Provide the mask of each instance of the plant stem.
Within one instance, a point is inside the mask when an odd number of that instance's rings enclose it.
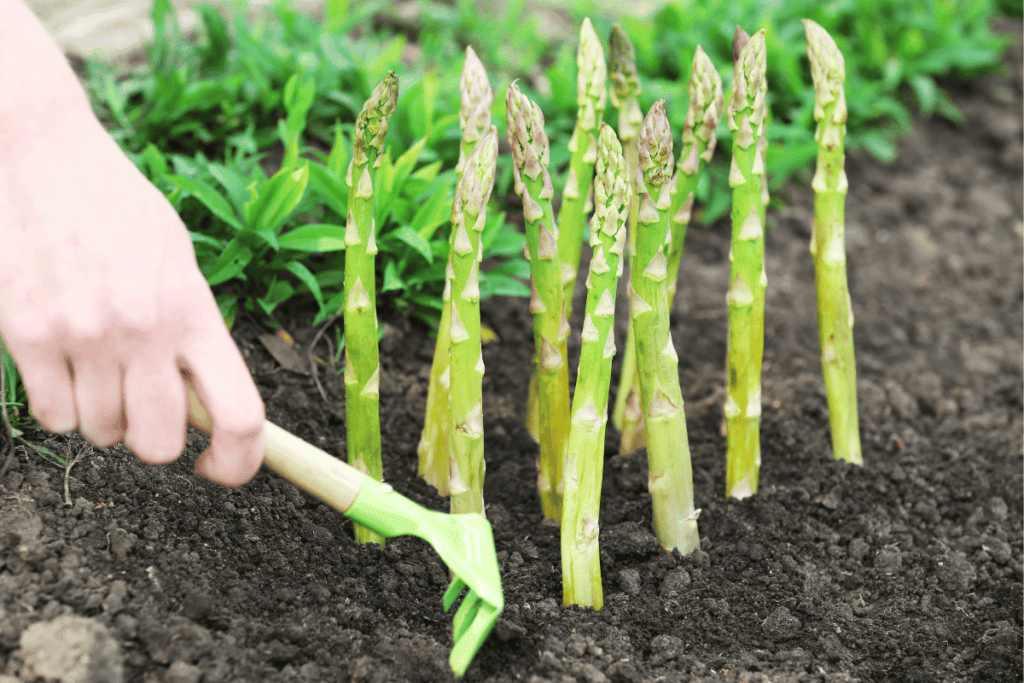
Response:
[[[834,458],[857,464],[863,464],[858,420],[856,374],[853,337],[853,316],[846,271],[845,238],[845,198],[848,188],[845,166],[844,143],[847,113],[844,90],[845,68],[843,56],[829,34],[815,22],[805,19],[808,52],[815,89],[814,117],[818,123],[815,138],[819,146],[816,172],[812,184],[815,194],[815,210],[810,248],[815,263],[818,325],[823,373],[827,396]]]
[[[638,196],[638,216],[636,245],[630,282],[630,309],[635,331],[642,402],[648,437],[649,489],[652,499],[655,531],[662,546],[669,550],[678,549],[684,556],[699,547],[690,457],[684,408],[678,373],[678,358],[670,335],[667,284],[666,238],[669,230],[670,189],[668,185],[673,165],[672,133],[665,113],[664,100],[657,100],[645,119],[639,134],[639,169],[635,191]]]
[[[727,122],[734,135],[733,155],[729,181],[733,190],[731,220],[732,234],[730,286],[727,298],[729,309],[729,330],[727,359],[728,393],[724,410],[727,424],[727,495],[737,498],[749,496],[757,492],[760,461],[761,372],[764,332],[764,298],[767,281],[764,269],[764,237],[765,207],[763,196],[765,168],[762,142],[766,112],[766,71],[765,30],[761,29],[750,38],[739,52],[734,71],[734,79],[728,103]]]
[[[375,256],[377,252],[374,218],[374,191],[371,170],[378,164],[389,119],[395,112],[399,81],[392,70],[375,89],[357,117],[353,141],[353,155],[345,178],[350,192],[345,242],[345,292],[344,321],[346,334],[345,365],[347,449],[349,463],[378,481],[382,481],[381,442],[379,412],[379,393],[380,375],[375,296]],[[356,541],[384,544],[384,538],[360,525],[355,525]]]
[[[710,161],[717,143],[715,132],[724,109],[724,102],[721,79],[710,60],[699,45],[694,56],[688,90],[690,103],[682,134],[683,148],[671,186],[671,206],[669,211],[671,231],[671,240],[668,252],[668,293],[670,308],[675,295],[681,259],[686,233],[691,216],[695,193],[704,162]]]
[[[567,319],[571,319],[574,294],[581,253],[583,228],[586,220],[586,215],[591,208],[590,192],[597,155],[597,127],[603,116],[607,98],[605,55],[600,41],[589,19],[584,18],[581,28],[577,59],[578,72],[577,85],[578,120],[567,148],[572,154],[557,221],[559,230],[558,245],[562,287]],[[535,439],[539,436],[539,423],[537,411],[536,377],[531,377],[527,422],[528,427]],[[568,364],[562,369],[568,384]],[[567,357],[567,349],[559,349]]]
[[[588,290],[579,369],[573,402],[567,459],[563,471],[565,481],[561,541],[563,588],[563,603],[600,608],[603,604],[598,538],[600,498],[612,360],[615,354],[614,331],[614,314],[617,285],[622,271],[622,255],[625,248],[629,189],[621,147],[613,129],[601,123],[597,159],[597,172],[594,182],[595,213],[590,223],[590,239],[593,251],[587,283]]]
[[[496,126],[491,127],[464,164],[452,211],[453,238],[448,278],[451,292],[450,355],[450,375],[458,380],[450,384],[450,470],[449,487],[452,513],[483,513],[483,487],[484,475],[482,383],[484,371],[480,332],[479,264],[482,259],[480,236],[486,221],[486,207],[493,188],[498,146]]]
[[[623,146],[627,174],[632,184],[638,173],[637,135],[644,118],[638,103],[641,87],[637,76],[635,60],[635,50],[627,34],[619,24],[614,24],[610,37],[609,76],[612,82],[610,93],[611,102],[618,110],[618,134]],[[645,446],[647,442],[642,410],[640,404],[640,389],[637,371],[635,332],[631,317],[627,329],[627,336],[618,389],[612,419],[621,436],[620,454],[630,453]],[[637,208],[635,196],[631,191],[628,224],[628,240],[630,256],[634,253],[637,225]]]
[[[449,409],[450,371],[451,292],[448,278],[446,278],[440,321],[429,383],[424,427],[418,447],[419,468],[418,473],[442,495],[449,495],[449,427],[451,420]],[[461,104],[459,117],[462,134],[459,160],[456,167],[456,176],[460,180],[467,160],[473,152],[478,142],[492,124],[490,112],[493,99],[493,92],[483,65],[471,47],[467,47],[460,83]],[[453,228],[450,240],[448,271],[451,269],[451,243],[456,235]]]
[[[529,308],[534,316],[540,433],[538,471],[538,488],[545,517],[559,521],[561,516],[561,478],[569,427],[569,390],[567,376],[562,370],[568,361],[561,350],[569,332],[563,301],[557,243],[558,232],[551,206],[553,191],[548,168],[550,150],[541,109],[521,92],[514,82],[509,88],[506,97],[507,129],[512,149],[515,191],[522,197],[530,261],[532,294]]]

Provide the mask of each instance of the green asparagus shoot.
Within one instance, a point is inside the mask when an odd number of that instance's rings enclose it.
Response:
[[[451,419],[449,411],[450,367],[451,290],[446,276],[441,315],[428,389],[426,412],[423,431],[418,447],[419,466],[418,473],[442,495],[449,494],[449,426]],[[493,100],[493,92],[483,65],[471,47],[467,47],[460,83],[461,100],[459,118],[462,135],[459,160],[456,169],[456,177],[461,177],[466,161],[472,154],[478,142],[491,126],[490,112]],[[455,234],[453,229],[451,237],[453,242]],[[451,262],[451,241],[449,250]]]
[[[373,91],[356,119],[352,156],[346,176],[349,193],[348,213],[345,240],[345,289],[344,320],[346,335],[345,360],[347,451],[349,463],[377,481],[382,481],[381,442],[379,411],[380,373],[376,310],[376,277],[374,259],[377,252],[374,217],[374,187],[371,170],[378,165],[389,118],[395,113],[398,93],[398,77],[391,71]],[[356,525],[356,539],[362,543],[374,542],[383,545],[384,538],[361,525]]]
[[[690,102],[682,134],[683,147],[671,185],[671,202],[670,212],[671,239],[668,255],[668,288],[670,305],[674,297],[686,233],[691,217],[694,198],[703,164],[711,159],[717,143],[715,132],[724,110],[724,102],[721,78],[703,49],[698,45],[694,56],[688,90]]]
[[[673,162],[673,140],[663,100],[657,100],[645,118],[639,134],[639,171],[635,186],[638,209],[636,244],[630,281],[630,314],[634,323],[642,404],[646,424],[649,471],[649,490],[652,497],[655,533],[664,548],[688,554],[699,546],[690,457],[684,408],[678,372],[678,358],[670,335],[667,278],[667,236],[669,232],[670,186]]]
[[[810,248],[815,264],[818,325],[823,373],[826,389],[834,457],[856,464],[863,463],[858,422],[856,372],[852,331],[853,315],[847,280],[844,230],[845,220],[845,200],[848,184],[844,168],[845,161],[844,146],[847,112],[844,90],[845,68],[843,57],[831,36],[817,23],[804,19],[808,52],[815,89],[814,117],[818,123],[815,138],[818,144],[817,168],[812,184],[815,195],[815,210]]]
[[[619,24],[615,24],[610,35],[609,61],[610,95],[611,104],[618,109],[618,133],[622,143],[628,177],[633,183],[638,171],[637,135],[644,118],[638,103],[641,87],[637,74],[635,59],[635,50],[626,32]],[[620,453],[630,453],[646,445],[646,435],[640,403],[640,387],[637,372],[635,333],[632,317],[628,326],[626,343],[617,395],[612,417],[613,423],[620,431],[621,438]],[[637,208],[634,195],[631,191],[628,227],[629,254],[634,252],[637,221]]]
[[[567,148],[572,154],[562,197],[562,201],[557,220],[559,230],[558,243],[562,287],[567,319],[571,319],[572,306],[581,252],[583,229],[587,214],[591,209],[591,187],[597,153],[597,127],[603,116],[607,98],[606,70],[604,51],[589,19],[585,18],[582,23],[577,58],[578,73],[577,84],[577,122]],[[531,377],[527,423],[534,438],[539,438],[539,425],[536,386],[536,377]],[[563,368],[568,383],[568,365]]]
[[[730,286],[727,298],[729,310],[729,328],[727,362],[728,393],[724,409],[727,427],[727,495],[741,499],[757,492],[760,461],[761,373],[764,333],[764,300],[767,281],[764,268],[764,248],[765,204],[763,200],[765,167],[763,145],[766,111],[766,63],[765,30],[761,30],[744,42],[738,29],[736,44],[742,44],[735,63],[733,84],[728,101],[727,123],[734,136],[733,153],[729,182],[733,190],[731,219],[732,231]]]
[[[480,237],[486,221],[487,204],[493,188],[498,146],[497,129],[492,125],[464,163],[452,210],[453,239],[448,280],[451,293],[450,334],[450,375],[458,380],[450,384],[450,470],[449,487],[452,513],[483,513],[483,487],[484,473],[482,383],[484,371],[480,333],[479,280],[479,266],[482,256]]]
[[[569,398],[568,375],[562,370],[568,361],[562,350],[569,331],[563,300],[557,242],[558,231],[551,206],[553,189],[548,168],[550,151],[548,138],[544,129],[544,117],[538,105],[521,93],[515,82],[508,89],[506,97],[507,130],[512,149],[515,191],[522,197],[531,274],[531,295],[530,309],[534,319],[540,448],[538,467],[538,488],[545,517],[559,521],[561,516],[562,471],[569,428]]]
[[[593,251],[587,282],[588,290],[578,377],[573,400],[568,452],[563,471],[564,483],[561,542],[564,603],[601,608],[603,603],[598,540],[600,498],[612,360],[615,354],[614,331],[614,310],[618,280],[622,272],[622,257],[626,240],[626,224],[630,191],[620,144],[612,128],[602,123],[600,127],[594,188],[595,212],[590,223],[590,241]]]

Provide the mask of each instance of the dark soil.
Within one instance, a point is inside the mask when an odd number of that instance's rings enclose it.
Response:
[[[810,256],[811,189],[789,186],[769,234],[761,492],[742,502],[724,499],[723,381],[728,239],[725,224],[690,229],[673,320],[695,469],[703,546],[689,558],[664,553],[652,535],[644,453],[617,454],[616,434],[609,434],[600,525],[606,606],[599,611],[561,606],[558,529],[543,522],[535,489],[535,446],[522,426],[532,344],[525,300],[488,300],[483,315],[500,339],[485,348],[486,499],[498,550],[508,608],[465,678],[469,681],[649,681],[1006,682],[1022,677],[1022,136],[1021,23],[1007,23],[1019,42],[1007,58],[1013,75],[948,84],[968,123],[959,128],[941,120],[922,120],[888,168],[856,155],[849,160],[848,247],[859,373],[864,467],[831,460],[826,404],[820,376]],[[448,572],[429,546],[412,538],[395,539],[386,549],[356,546],[347,519],[266,470],[240,489],[224,489],[199,478],[191,468],[204,439],[194,434],[185,457],[167,468],[148,468],[121,448],[94,451],[78,439],[37,434],[31,440],[85,456],[67,477],[71,504],[64,501],[64,472],[22,449],[0,488],[0,683],[34,680],[79,638],[88,655],[50,675],[77,682],[449,681],[450,618],[440,608]],[[395,488],[428,507],[444,510],[447,503],[414,475],[433,341],[414,325],[389,325],[383,342],[381,395],[386,476]],[[283,370],[256,339],[268,330],[243,319],[234,332],[265,399],[269,419],[335,455],[345,454],[342,378],[321,370],[326,403],[309,375]],[[297,311],[285,325],[304,352],[314,333]]]

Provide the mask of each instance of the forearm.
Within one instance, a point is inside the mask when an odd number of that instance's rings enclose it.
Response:
[[[92,116],[87,96],[59,48],[22,0],[0,0],[0,77],[0,149],[4,149],[20,140],[30,139],[32,135],[49,131],[69,116]],[[7,156],[0,151],[0,162]]]

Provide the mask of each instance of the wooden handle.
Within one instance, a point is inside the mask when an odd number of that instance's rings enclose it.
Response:
[[[356,498],[367,475],[270,422],[265,421],[265,446],[263,456],[265,464],[283,477],[342,513],[347,512]],[[213,425],[210,417],[191,384],[187,382],[189,422],[208,435],[212,433]]]

